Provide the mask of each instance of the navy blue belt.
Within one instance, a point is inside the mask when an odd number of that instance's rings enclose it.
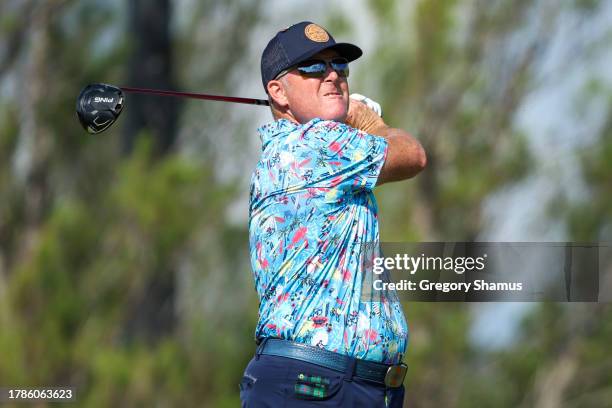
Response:
[[[366,380],[385,385],[392,388],[402,386],[407,370],[407,366],[402,363],[395,365],[388,365],[360,359],[355,359],[348,356],[304,344],[281,339],[271,338],[264,338],[257,348],[257,354],[285,357],[319,365],[323,367],[341,372],[345,372],[354,359],[354,376]]]

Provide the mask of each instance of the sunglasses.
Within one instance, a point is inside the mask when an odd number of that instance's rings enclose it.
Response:
[[[310,59],[302,62],[279,73],[275,79],[277,79],[289,72],[296,69],[300,75],[310,78],[323,78],[327,71],[327,67],[330,66],[340,77],[347,78],[349,75],[349,71],[348,60],[344,58],[338,57],[330,60],[316,59]]]

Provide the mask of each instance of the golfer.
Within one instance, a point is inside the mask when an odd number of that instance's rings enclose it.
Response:
[[[373,109],[377,105],[367,98],[349,99],[349,63],[363,55],[359,47],[346,43],[339,43],[322,27],[311,22],[301,22],[278,32],[264,50],[261,59],[262,82],[269,98],[274,120],[258,129],[262,143],[262,154],[251,179],[249,232],[251,260],[256,288],[260,299],[259,319],[255,334],[258,347],[240,382],[240,396],[243,407],[401,407],[404,395],[403,382],[407,367],[401,362],[408,341],[408,327],[399,302],[390,302],[386,295],[375,300],[362,299],[363,268],[360,261],[361,244],[379,242],[376,200],[372,192],[376,185],[411,178],[424,169],[426,158],[422,146],[405,131],[387,126]]]

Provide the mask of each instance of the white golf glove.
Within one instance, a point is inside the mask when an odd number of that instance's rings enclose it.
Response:
[[[378,116],[382,118],[382,109],[379,103],[363,95],[356,93],[350,94],[350,98],[359,101],[363,103],[376,113]]]

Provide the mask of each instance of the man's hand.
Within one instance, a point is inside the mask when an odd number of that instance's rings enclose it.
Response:
[[[371,109],[364,103],[358,100],[349,97],[349,109],[345,123],[350,126],[370,134],[379,134],[380,131],[387,126],[379,115]]]
[[[350,94],[350,98],[364,103],[365,105],[375,112],[378,116],[382,118],[382,108],[380,104],[373,100],[363,95],[356,93]]]
[[[424,169],[427,160],[425,152],[420,143],[407,132],[401,129],[392,128],[385,124],[380,116],[362,102],[349,97],[349,110],[347,115],[346,124],[370,134],[384,137],[388,143],[388,150],[386,159],[377,181],[377,185],[389,182],[403,180],[414,176]]]

